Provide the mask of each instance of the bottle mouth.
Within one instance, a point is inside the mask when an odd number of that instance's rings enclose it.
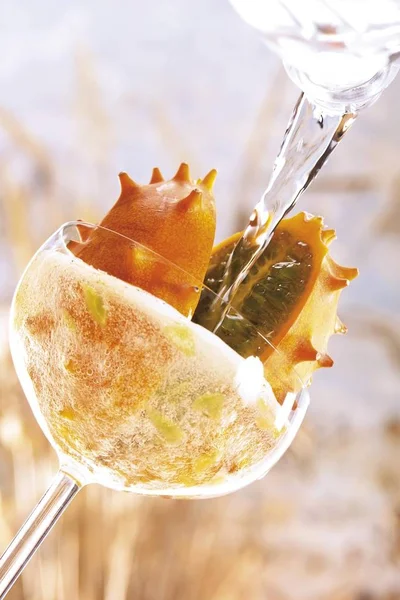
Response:
[[[328,72],[322,78],[318,77],[319,71],[305,72],[285,62],[284,66],[290,78],[303,91],[310,101],[323,109],[329,114],[335,115],[349,113],[356,113],[374,103],[393,80],[398,72],[400,64],[392,63],[386,64],[380,69],[372,73],[370,77],[360,79],[351,81],[348,73],[345,78],[339,79],[337,71],[332,71],[330,76]]]
[[[391,0],[384,0],[360,3],[356,0],[317,1],[300,3],[294,0],[229,0],[233,7],[244,22],[253,27],[269,42],[277,46],[278,53],[285,54],[286,43],[305,44],[314,52],[318,52],[331,49],[336,52],[354,52],[359,55],[384,52],[387,56],[400,49],[400,6]]]
[[[302,90],[312,103],[318,105],[330,114],[354,113],[374,103],[396,75],[398,68],[394,63],[400,58],[400,6],[390,0],[383,0],[379,2],[363,3],[362,10],[357,0],[342,0],[335,3],[318,1],[311,3],[299,3],[294,0],[229,0],[243,20],[256,29],[266,44],[281,58],[290,77]]]

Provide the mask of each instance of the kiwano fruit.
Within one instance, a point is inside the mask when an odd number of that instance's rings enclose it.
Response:
[[[200,288],[208,266],[214,240],[216,221],[215,204],[212,188],[217,173],[213,169],[202,180],[192,181],[187,163],[182,163],[173,179],[165,181],[157,167],[153,171],[149,185],[138,185],[125,173],[120,173],[121,193],[117,201],[100,223],[100,227],[113,231],[127,238],[118,237],[100,228],[95,229],[83,243],[71,242],[68,247],[74,254],[88,264],[143,289],[164,300],[186,316],[191,317],[200,297]]]
[[[213,299],[207,291],[200,296],[202,282],[216,294],[221,287],[225,267],[234,247],[242,234],[238,232],[212,249],[216,222],[215,203],[211,190],[217,173],[213,169],[202,180],[192,181],[187,163],[182,163],[173,179],[165,181],[156,167],[148,185],[138,185],[125,173],[120,173],[121,191],[120,197],[95,230],[82,243],[70,242],[69,249],[86,263],[145,290],[162,299],[199,324],[212,330],[218,320],[211,310]],[[326,351],[329,339],[333,333],[346,333],[346,328],[336,315],[340,293],[358,273],[357,269],[341,267],[330,257],[328,246],[335,237],[335,231],[325,228],[321,217],[301,213],[281,222],[263,254],[252,267],[233,298],[230,307],[246,319],[240,320],[229,311],[216,333],[242,356],[258,355],[266,367],[266,374],[278,399],[282,400],[288,390],[298,391],[300,386],[299,376],[303,382],[309,384],[313,373],[318,368],[332,366],[333,361]],[[248,258],[245,254],[236,259],[242,264],[232,265],[237,272]],[[107,229],[126,237],[115,237]]]
[[[282,401],[288,390],[298,391],[300,386],[296,373],[304,383],[310,384],[313,372],[320,367],[330,367],[334,362],[327,353],[328,340],[333,333],[345,333],[346,329],[337,316],[337,306],[340,293],[358,273],[357,269],[338,266],[329,255],[328,246],[336,236],[334,230],[323,228],[323,219],[303,212],[280,223],[263,255],[255,263],[239,287],[230,304],[233,310],[228,312],[215,333],[243,356],[257,355],[265,365],[266,375],[273,388],[278,400]],[[216,293],[221,288],[224,271],[233,249],[242,234],[237,233],[214,248],[204,284]],[[212,299],[209,294],[203,293],[194,316],[194,321],[210,329],[214,328],[215,318],[210,311]],[[240,265],[232,265],[237,272],[249,257],[239,256]],[[261,338],[257,331],[261,333],[265,340],[260,342]],[[245,320],[237,319],[238,312]]]

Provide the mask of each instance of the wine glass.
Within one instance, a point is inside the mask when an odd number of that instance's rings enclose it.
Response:
[[[201,296],[202,302],[215,303],[218,298],[200,282],[166,259],[131,239],[102,227],[80,222],[69,222],[54,233],[32,258],[17,287],[11,308],[10,343],[16,371],[36,419],[59,456],[60,469],[51,485],[0,559],[0,599],[4,596],[56,521],[82,487],[90,483],[140,494],[187,498],[209,498],[233,492],[264,476],[289,447],[301,424],[309,403],[309,395],[292,366],[281,357],[282,373],[275,372],[263,358],[277,352],[255,326],[231,308],[225,311],[225,320],[219,330],[219,337],[181,314],[167,302],[169,298]],[[117,247],[122,260],[129,260],[131,270],[142,287],[130,284],[84,262],[72,252],[73,247],[84,247],[99,231],[107,247]]]

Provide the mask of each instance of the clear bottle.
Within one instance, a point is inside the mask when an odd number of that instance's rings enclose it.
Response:
[[[243,234],[236,244],[228,261],[219,293],[229,305],[249,271],[263,253],[281,219],[293,209],[302,193],[306,190],[354,122],[360,110],[374,102],[394,78],[399,68],[400,50],[400,0],[231,0],[232,4],[243,19],[261,32],[265,41],[280,56],[291,79],[301,88],[302,92],[290,119],[268,184],[262,197],[255,207]],[[224,316],[218,316],[214,330],[218,329]],[[240,264],[239,270],[233,267]]]
[[[260,32],[266,42],[282,59],[289,76],[305,93],[309,100],[331,114],[355,113],[374,102],[393,79],[399,69],[400,45],[400,1],[394,0],[231,0],[232,4],[242,18]]]

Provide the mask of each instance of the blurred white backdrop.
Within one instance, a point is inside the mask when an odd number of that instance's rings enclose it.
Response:
[[[238,18],[227,1],[220,0],[82,1],[19,0],[0,3],[0,288],[3,316],[21,269],[39,244],[63,221],[78,218],[97,220],[119,194],[117,173],[123,169],[140,182],[148,181],[153,166],[159,166],[166,176],[172,175],[181,160],[188,161],[196,178],[217,167],[218,240],[240,228],[265,186],[297,93],[278,62],[253,31]],[[231,555],[231,564],[245,560],[246,570],[229,573],[229,581],[201,591],[199,580],[185,573],[192,599],[396,600],[400,598],[400,323],[400,279],[398,261],[400,246],[400,131],[399,112],[400,80],[396,80],[376,105],[363,114],[311,189],[300,201],[299,208],[324,215],[328,225],[338,230],[339,239],[332,247],[333,256],[343,264],[360,267],[361,275],[342,296],[340,315],[349,327],[349,335],[332,340],[330,352],[336,363],[334,369],[316,374],[312,391],[312,405],[303,430],[292,451],[267,478],[235,496],[192,509],[188,523],[174,523],[183,539],[193,523],[201,530],[201,520],[214,514],[213,528],[221,541],[208,546],[209,558],[218,568],[232,534],[250,554]],[[189,598],[174,591],[171,574],[165,573],[162,592],[130,590],[141,600]],[[13,409],[6,379],[12,376],[9,362],[2,364],[0,416]],[[104,598],[92,589],[89,572],[81,599]],[[10,520],[18,501],[7,497],[2,518]],[[166,555],[171,540],[165,536],[158,542]],[[28,409],[21,400],[20,418],[28,420]],[[150,581],[156,575],[159,562],[146,574]],[[140,556],[135,557],[135,568],[140,570]],[[166,509],[163,528],[171,517]]]

